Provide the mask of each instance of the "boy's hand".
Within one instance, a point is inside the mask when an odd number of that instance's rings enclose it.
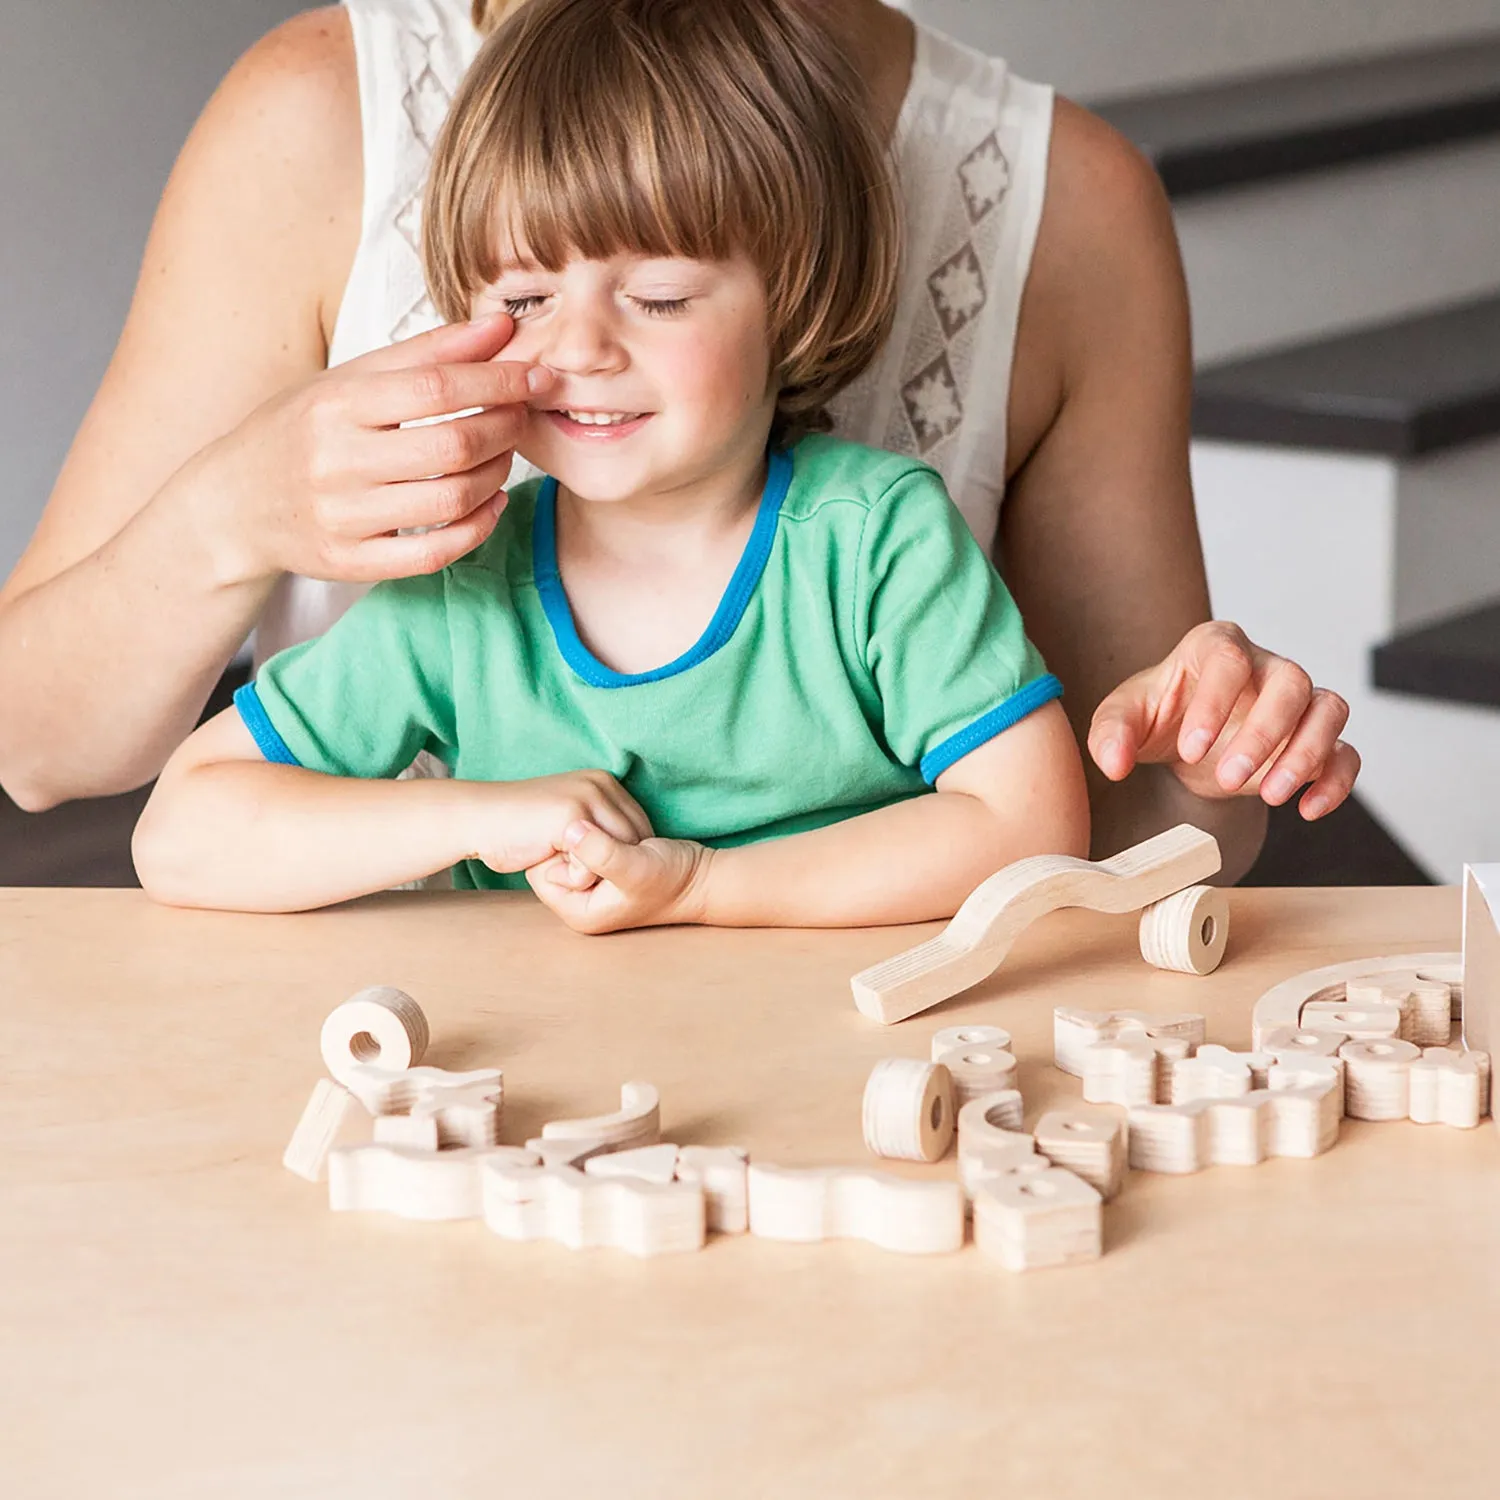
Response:
[[[574,824],[586,821],[627,846],[652,836],[650,821],[638,803],[611,774],[597,769],[503,783],[474,783],[478,814],[470,813],[466,837],[474,841],[472,855],[500,874],[525,871],[545,864],[564,849],[563,834]]]
[[[649,926],[699,922],[703,919],[705,889],[712,851],[700,844],[684,840],[647,837],[638,842],[624,841],[585,819],[568,826],[562,840],[563,852],[527,870],[528,881],[536,895],[576,931],[592,934]]]

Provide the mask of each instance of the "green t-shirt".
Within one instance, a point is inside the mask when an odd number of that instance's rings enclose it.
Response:
[[[617,674],[592,655],[577,634],[556,564],[553,479],[518,484],[489,539],[439,574],[380,583],[323,635],[279,653],[235,699],[265,757],[345,777],[393,778],[425,749],[465,780],[517,780],[582,769],[608,770],[639,800],[657,834],[724,846],[813,829],[922,793],[953,763],[1062,691],[1025,635],[1019,611],[933,470],[918,462],[822,435],[770,456],[767,481],[749,542],[713,619],[698,643],[675,661],[647,673]],[[456,886],[524,888],[524,880],[469,860],[454,871]]]

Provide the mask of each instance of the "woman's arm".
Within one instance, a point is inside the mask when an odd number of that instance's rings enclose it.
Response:
[[[135,831],[132,848],[139,878],[148,895],[164,904],[260,912],[289,912],[321,907],[423,878],[467,858],[481,859],[499,871],[520,871],[544,861],[559,847],[563,830],[578,818],[595,822],[622,840],[649,837],[651,826],[636,801],[604,772],[583,772],[511,783],[482,783],[444,779],[387,780],[337,776],[266,761],[236,709],[230,708],[203,725],[173,754],[155,787]]]
[[[1254,647],[1232,628],[1202,630],[1211,613],[1194,513],[1188,459],[1192,375],[1187,298],[1169,204],[1149,163],[1111,128],[1077,106],[1057,101],[1045,210],[1022,308],[1013,385],[1009,444],[1020,460],[1002,511],[999,545],[1005,574],[1036,644],[1068,689],[1066,703],[1080,744],[1088,742],[1106,770],[1088,762],[1094,856],[1103,857],[1181,821],[1215,833],[1224,852],[1223,880],[1233,881],[1251,865],[1264,837],[1265,807],[1255,796],[1231,794],[1261,789],[1261,774],[1236,775],[1229,766],[1243,751],[1263,770],[1279,745],[1302,727],[1286,767],[1313,784],[1302,811],[1330,810],[1348,793],[1359,761],[1337,738],[1347,711],[1334,695],[1317,691],[1297,666]],[[1206,724],[1217,738],[1207,751],[1188,742]],[[1286,801],[1294,791],[1271,782],[1266,800]],[[1093,711],[1108,699],[1108,710],[1089,742]]]
[[[437,331],[324,373],[327,348],[359,234],[362,167],[359,99],[348,16],[338,9],[296,17],[245,54],[205,109],[172,174],[151,233],[135,297],[115,355],[76,439],[32,542],[0,595],[0,782],[21,806],[37,811],[70,797],[113,793],[149,780],[192,726],[214,682],[249,632],[282,572],[356,581],[433,571],[479,543],[497,519],[517,417],[506,405],[529,394],[524,368],[490,362],[509,338],[509,320]],[[486,411],[433,428],[395,431],[400,421],[475,407]],[[389,534],[400,528],[447,523],[447,529],[404,538]]]
[[[588,933],[687,921],[724,926],[840,927],[906,923],[950,917],[980,881],[1018,859],[1037,853],[1086,855],[1089,847],[1088,800],[1077,746],[1061,706],[1052,701],[961,759],[939,777],[934,792],[807,833],[714,851],[685,841],[652,839],[629,845],[596,828],[573,829],[564,841],[577,864],[600,884],[578,891],[561,858],[531,872],[531,887],[572,926]]]

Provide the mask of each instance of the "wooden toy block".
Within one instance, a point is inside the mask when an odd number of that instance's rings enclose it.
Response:
[[[1413,971],[1424,977],[1443,981],[1453,988],[1456,1007],[1462,975],[1462,955],[1450,952],[1425,952],[1347,961],[1296,974],[1265,991],[1255,1002],[1252,1013],[1252,1049],[1263,1050],[1264,1037],[1273,1029],[1301,1029],[1303,1008],[1313,1001],[1340,1004],[1346,1000],[1347,983],[1386,972]]]
[[[985,1177],[1046,1170],[1052,1164],[1047,1157],[1039,1153],[1034,1136],[1026,1132],[988,1129],[983,1144],[974,1144],[972,1135],[968,1146],[960,1145],[958,1156],[959,1180],[967,1196],[972,1197],[976,1184]]]
[[[1200,1013],[1177,1013],[1161,1014],[1129,1010],[1115,1012],[1121,1022],[1138,1024],[1154,1040],[1174,1039],[1186,1041],[1193,1050],[1203,1045],[1206,1039],[1206,1017]]]
[[[886,1250],[910,1254],[942,1253],[959,1249],[964,1241],[965,1200],[957,1182],[909,1180],[874,1171],[847,1168],[791,1169],[752,1163],[748,1170],[749,1231],[758,1237],[807,1243],[831,1239],[858,1239]]]
[[[629,1177],[649,1182],[666,1183],[677,1179],[679,1148],[672,1144],[660,1144],[611,1153],[593,1155],[584,1162],[583,1169],[587,1175],[598,1177]]]
[[[1254,1090],[1243,1096],[1205,1100],[1209,1126],[1208,1152],[1210,1163],[1217,1165],[1257,1165],[1271,1155],[1278,1097],[1265,1090]]]
[[[954,1093],[951,1075],[944,1065],[917,1059],[895,1058],[878,1061],[870,1073],[863,1096],[862,1121],[864,1141],[871,1152],[880,1157],[931,1162],[941,1159],[952,1143],[955,1125]]]
[[[938,1065],[948,1068],[952,1081],[955,1111],[975,1098],[1014,1087],[1017,1064],[1014,1054],[995,1045],[971,1044],[944,1052],[936,1061]]]
[[[1215,971],[1223,959],[1229,936],[1229,907],[1227,895],[1218,889],[1198,884],[1144,908],[1140,918],[1139,943],[1143,958],[1156,968],[1203,976]]]
[[[1338,1141],[1343,1116],[1341,1068],[1336,1074],[1331,1069],[1319,1078],[1275,1068],[1270,1074],[1271,1124],[1269,1154],[1276,1157],[1310,1158],[1324,1153]]]
[[[1421,1046],[1447,1046],[1450,1037],[1452,1017],[1452,988],[1442,981],[1423,977],[1414,971],[1400,971],[1347,981],[1345,1002],[1354,1007],[1396,1005],[1401,1015],[1398,1038]]]
[[[1171,1101],[1173,1105],[1187,1104],[1197,1100],[1231,1098],[1248,1094],[1254,1089],[1256,1081],[1252,1057],[1260,1062],[1263,1072],[1271,1066],[1272,1060],[1263,1054],[1237,1053],[1217,1045],[1201,1047],[1193,1057],[1177,1063],[1173,1070]]]
[[[430,1066],[416,1066],[397,1069],[357,1063],[348,1070],[347,1086],[372,1115],[409,1113],[421,1100],[462,1095],[464,1099],[488,1099],[498,1103],[503,1097],[502,1070],[490,1068],[458,1072]]]
[[[1471,1050],[1493,1056],[1500,1045],[1500,864],[1467,865],[1464,872],[1462,982],[1463,992],[1463,1039]]]
[[[1211,1161],[1209,1101],[1200,1099],[1187,1104],[1173,1105],[1145,1105],[1133,1107],[1128,1114],[1128,1159],[1130,1168],[1165,1174],[1187,1174],[1197,1172]]]
[[[535,1155],[542,1165],[575,1167],[581,1169],[590,1158],[616,1150],[611,1143],[596,1139],[548,1139],[537,1137],[525,1141],[525,1149]]]
[[[1346,1001],[1311,1001],[1302,1009],[1301,1029],[1315,1032],[1330,1031],[1342,1034],[1352,1041],[1398,1039],[1402,1019],[1400,1006],[1386,1003],[1356,1006]]]
[[[378,1145],[335,1149],[328,1157],[330,1207],[336,1211],[379,1211],[414,1220],[441,1221],[479,1217],[481,1211],[480,1167],[490,1161],[517,1164],[534,1164],[534,1156],[518,1148],[461,1149],[442,1152]]]
[[[1409,1119],[1418,1124],[1441,1123],[1459,1128],[1473,1128],[1487,1111],[1489,1059],[1487,1054],[1467,1051],[1459,1047],[1431,1047],[1423,1050],[1421,1058],[1411,1061],[1409,1072]]]
[[[959,1112],[956,1129],[960,1151],[973,1151],[981,1147],[1005,1145],[1011,1133],[1020,1131],[1023,1119],[1023,1101],[1019,1091],[1011,1089],[980,1097],[971,1101]]]
[[[1338,1118],[1343,1118],[1345,1099],[1345,1066],[1342,1058],[1336,1055],[1312,1055],[1288,1052],[1279,1056],[1267,1075],[1267,1087],[1273,1091],[1303,1088],[1328,1089]]]
[[[683,1147],[679,1153],[677,1168],[677,1180],[702,1187],[705,1197],[708,1230],[721,1233],[745,1233],[748,1229],[748,1154],[741,1148]]]
[[[1414,1044],[1391,1037],[1371,1040],[1350,1040],[1341,1047],[1339,1055],[1345,1066],[1345,1111],[1352,1118],[1375,1121],[1408,1119],[1410,1104],[1410,1067],[1422,1054]]]
[[[615,1248],[642,1258],[701,1249],[705,1241],[705,1202],[701,1187],[675,1181],[655,1182],[632,1176],[598,1178],[573,1168],[497,1160],[483,1164],[480,1171],[483,1216],[487,1226],[500,1237],[513,1241],[553,1240],[572,1249]]]
[[[1056,1166],[1070,1171],[1096,1189],[1106,1203],[1116,1197],[1123,1184],[1128,1154],[1127,1129],[1125,1115],[1103,1108],[1074,1107],[1047,1113],[1037,1124],[1034,1134],[1038,1151]]]
[[[1349,1039],[1347,1035],[1332,1031],[1307,1031],[1297,1028],[1280,1027],[1268,1030],[1257,1050],[1281,1063],[1301,1057],[1336,1057],[1339,1048]]]
[[[999,1027],[988,1025],[970,1025],[944,1028],[934,1034],[931,1049],[931,1061],[940,1061],[944,1053],[960,1048],[979,1047],[1009,1050],[1011,1042],[1011,1033]]]
[[[607,1143],[614,1149],[656,1143],[660,1138],[659,1093],[651,1084],[629,1081],[621,1087],[621,1109],[612,1114],[586,1119],[549,1122],[543,1126],[542,1135],[545,1140],[599,1140]]]
[[[1082,1053],[1082,1094],[1088,1103],[1128,1105],[1155,1103],[1158,1097],[1158,1055],[1154,1041],[1141,1031],[1131,1031],[1086,1047]],[[1187,1043],[1179,1043],[1185,1055]]]
[[[319,1043],[325,1065],[334,1079],[348,1087],[350,1070],[362,1064],[376,1064],[387,1069],[406,1069],[420,1062],[430,1040],[427,1020],[420,1006],[407,994],[391,987],[371,987],[357,993],[332,1011],[323,1024]]]
[[[1124,1018],[1117,1012],[1097,1012],[1058,1007],[1054,1011],[1053,1035],[1054,1045],[1054,1065],[1062,1071],[1081,1078],[1084,1073],[1086,1050],[1128,1034],[1146,1035],[1144,1022],[1134,1018]]]
[[[417,1114],[390,1114],[378,1115],[374,1118],[373,1137],[377,1144],[399,1147],[411,1150],[437,1151],[440,1147],[440,1136],[436,1112],[424,1111]]]
[[[311,1183],[322,1179],[328,1154],[358,1116],[358,1103],[341,1084],[322,1078],[315,1086],[283,1157],[283,1166]]]
[[[1059,908],[1077,906],[1108,913],[1137,911],[1217,872],[1221,863],[1218,845],[1211,836],[1185,823],[1105,861],[1093,863],[1065,856],[1036,856],[1016,862],[987,879],[968,897],[943,932],[931,940],[857,974],[850,983],[860,1012],[887,1025],[925,1010],[987,978],[999,966],[1017,937],[1035,920]]]
[[[1102,1199],[1098,1191],[1075,1175],[1057,1166],[1040,1173],[1014,1174],[984,1179],[977,1184],[973,1202],[975,1243],[982,1252],[998,1260],[1006,1269],[1018,1271],[1074,1264],[1099,1258],[1102,1250]]]

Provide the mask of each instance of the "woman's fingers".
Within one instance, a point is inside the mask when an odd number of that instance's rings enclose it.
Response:
[[[1312,701],[1313,685],[1307,673],[1294,663],[1276,657],[1261,681],[1254,702],[1241,725],[1221,751],[1216,769],[1216,780],[1221,789],[1230,793],[1239,791],[1265,766],[1277,749],[1293,735]]]
[[[511,470],[512,453],[508,450],[467,472],[430,479],[378,486],[362,495],[324,502],[322,520],[328,530],[357,545],[367,538],[383,537],[399,531],[448,526],[466,518],[504,489]]]
[[[1338,695],[1322,688],[1313,691],[1311,701],[1286,744],[1267,771],[1260,785],[1260,796],[1270,805],[1279,806],[1288,801],[1300,787],[1319,778],[1338,744],[1338,737],[1348,721],[1349,705]]]
[[[442,325],[393,344],[372,350],[340,367],[348,371],[378,371],[404,369],[420,365],[491,360],[509,343],[514,331],[514,320],[504,313],[497,313],[481,319]]]
[[[332,576],[352,582],[373,582],[435,573],[459,560],[480,545],[493,530],[508,498],[502,490],[457,522],[418,535],[373,537],[348,548],[343,565]]]
[[[1217,742],[1255,676],[1254,648],[1238,627],[1221,621],[1196,628],[1185,641],[1188,675],[1194,679],[1181,710],[1181,721],[1176,736],[1176,754],[1189,766],[1201,762]]]
[[[473,409],[524,405],[555,385],[554,373],[544,366],[494,360],[488,362],[432,364],[363,374],[357,381],[351,378],[345,389],[349,417],[364,428],[393,428],[402,423],[438,417]]]
[[[379,432],[355,431],[347,449],[351,473],[368,486],[416,481],[464,473],[516,447],[530,419],[525,407],[510,406],[468,414],[435,424]]]
[[[1322,817],[1336,808],[1349,796],[1361,766],[1361,759],[1355,748],[1339,739],[1335,744],[1320,774],[1300,800],[1297,810],[1304,819],[1312,821]]]

